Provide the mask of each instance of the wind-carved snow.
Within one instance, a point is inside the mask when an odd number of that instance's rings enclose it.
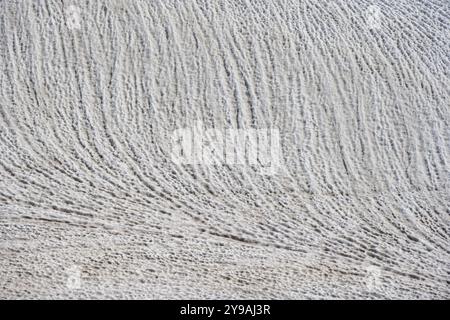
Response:
[[[376,1],[199,1],[0,1],[0,257],[0,298],[231,298],[235,299],[370,298],[450,298],[449,205],[449,6],[446,0]],[[251,163],[222,161],[218,163],[172,161],[178,130],[193,129],[199,121],[213,136],[229,131],[276,130],[280,137],[245,141],[246,155],[263,141],[280,144],[278,170],[267,171],[257,152]],[[220,140],[216,139],[201,146],[223,152]]]

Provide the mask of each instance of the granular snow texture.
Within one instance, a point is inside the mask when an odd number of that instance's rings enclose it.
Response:
[[[259,299],[385,299],[398,298],[450,299],[450,157],[449,103],[450,91],[450,9],[448,0],[335,0],[245,0],[25,1],[0,0],[0,299],[38,298]],[[178,164],[172,158],[174,130],[201,125],[219,130],[279,129],[283,162],[276,174],[263,174],[256,165],[232,165]]]

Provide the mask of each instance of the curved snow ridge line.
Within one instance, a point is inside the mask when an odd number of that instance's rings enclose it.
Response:
[[[447,1],[281,1],[98,1],[63,3],[58,1],[0,2],[0,89],[0,298],[277,298],[450,298],[449,205],[449,129],[448,24],[450,13]],[[272,175],[262,174],[258,166],[223,163],[216,165],[173,163],[173,133],[182,128],[194,129],[198,123],[220,132],[275,128],[279,130],[283,169]]]

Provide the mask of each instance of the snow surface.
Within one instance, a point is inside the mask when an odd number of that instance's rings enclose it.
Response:
[[[449,123],[450,9],[448,0],[354,0],[342,1],[306,0],[66,1],[14,1],[0,0],[0,299],[39,298],[259,299],[376,299],[399,298],[450,299],[450,220]],[[194,127],[199,123],[206,129],[226,130],[279,129],[282,160],[280,171],[263,175],[258,165],[175,163],[171,158],[174,131]]]

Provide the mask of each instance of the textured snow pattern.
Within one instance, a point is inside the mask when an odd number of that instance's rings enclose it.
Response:
[[[352,0],[344,1],[306,0],[208,0],[62,1],[0,0],[0,299],[33,298],[116,298],[331,299],[450,298],[450,134],[449,125],[450,9],[448,0]],[[234,165],[175,164],[171,159],[173,130],[193,127],[199,123],[216,130],[278,128],[283,159],[281,169],[274,174],[262,174],[256,166]]]

